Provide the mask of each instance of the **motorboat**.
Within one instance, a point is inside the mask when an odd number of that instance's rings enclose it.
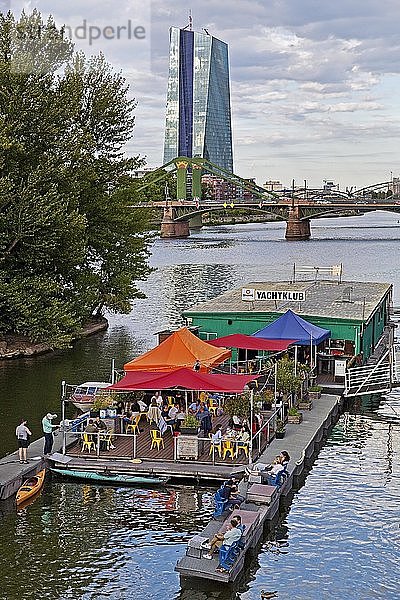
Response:
[[[103,390],[111,385],[109,382],[86,382],[77,386],[70,396],[70,401],[79,409],[83,412],[87,412],[93,405],[96,394],[101,390]]]
[[[100,471],[84,471],[69,469],[52,468],[51,471],[56,474],[77,479],[90,480],[94,482],[109,483],[119,485],[139,485],[143,484],[148,485],[157,485],[166,483],[168,481],[168,477],[162,477],[147,475],[140,475],[117,473],[108,470]]]

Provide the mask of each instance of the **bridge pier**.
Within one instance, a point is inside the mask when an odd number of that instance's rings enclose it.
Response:
[[[164,208],[163,218],[161,222],[161,238],[184,238],[189,237],[190,233],[188,221],[175,221],[176,210],[172,206],[168,206]]]
[[[202,214],[198,214],[189,219],[189,228],[192,229],[201,229],[203,225],[202,216]]]
[[[308,219],[300,219],[300,214],[299,207],[295,207],[289,208],[289,216],[287,221],[285,237],[288,241],[302,241],[307,240],[311,237],[310,220]]]

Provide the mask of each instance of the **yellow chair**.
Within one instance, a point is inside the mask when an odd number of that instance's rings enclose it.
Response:
[[[237,459],[240,450],[244,452],[246,457],[248,457],[248,444],[247,442],[239,441],[236,444],[236,449],[235,456]]]
[[[220,458],[221,456],[222,448],[222,444],[221,440],[219,443],[213,443],[211,440],[210,446],[210,450],[209,455],[210,455],[213,453],[213,449],[218,451],[219,455]],[[212,439],[212,434],[209,434],[210,440]]]
[[[218,408],[218,406],[209,406],[208,409],[210,414],[215,417],[216,416],[216,412]]]
[[[126,430],[127,435],[130,431],[131,429],[132,434],[135,434],[137,429],[138,429],[141,416],[140,414],[132,418],[131,423],[128,424]]]
[[[95,444],[91,437],[92,436],[87,433],[83,433],[83,436],[82,453],[86,448],[90,454],[92,448],[95,449]]]
[[[174,397],[170,396],[167,397],[168,407],[174,406],[175,402],[175,401]]]
[[[222,450],[223,456],[221,457],[225,460],[227,453],[230,453],[231,459],[233,460],[235,456],[235,452],[234,443],[230,440],[225,440],[223,443]]]
[[[151,449],[155,448],[156,444],[157,445],[157,449],[159,452],[160,448],[160,443],[162,446],[164,450],[164,442],[162,437],[159,432],[159,431],[152,429],[151,431],[150,429],[151,439]]]
[[[100,435],[100,443],[103,442],[105,443],[106,449],[108,451],[113,447],[112,440],[112,432],[107,432]]]

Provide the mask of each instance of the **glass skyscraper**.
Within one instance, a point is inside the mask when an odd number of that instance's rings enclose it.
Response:
[[[164,164],[177,156],[201,157],[233,173],[232,136],[229,79],[228,47],[226,43],[210,35],[173,27],[170,31],[170,56],[164,153]]]

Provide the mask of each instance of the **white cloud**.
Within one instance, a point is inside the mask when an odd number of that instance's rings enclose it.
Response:
[[[397,0],[338,0],[334,3],[309,0],[237,0],[229,4],[216,0],[195,0],[190,3],[196,30],[205,27],[214,35],[228,42],[230,51],[235,171],[244,176],[256,176],[260,182],[267,178],[282,179],[286,183],[294,177],[311,179],[311,185],[318,185],[324,177],[338,177],[344,185],[373,183],[382,171],[399,171],[397,153],[400,122],[397,106],[400,86],[400,38],[398,32],[400,5]],[[93,51],[103,50],[109,60],[126,73],[138,102],[135,138],[129,146],[130,152],[146,154],[150,165],[161,165],[168,65],[169,26],[185,26],[188,21],[188,4],[182,0],[146,0],[142,1],[114,0],[71,0],[67,3],[55,3],[49,0],[38,0],[28,3],[46,12],[55,11],[58,21],[86,18],[88,23],[124,23],[129,18],[143,20],[149,32],[147,48],[121,40],[110,43],[100,39]],[[12,1],[13,8],[25,3]]]

